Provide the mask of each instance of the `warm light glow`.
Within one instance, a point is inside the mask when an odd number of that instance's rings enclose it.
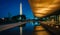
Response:
[[[40,14],[34,14],[35,16],[39,17],[43,16],[42,17],[46,15]]]
[[[59,0],[29,0],[30,5],[35,16],[38,17],[43,17],[49,15],[58,9],[60,6],[59,2],[60,2]]]
[[[45,4],[42,4],[38,3],[40,4],[36,3],[37,4],[34,4],[31,6],[40,8],[47,7],[48,5],[47,3],[46,7]]]
[[[51,10],[47,8],[38,8],[34,10],[34,12],[39,13],[46,13]]]

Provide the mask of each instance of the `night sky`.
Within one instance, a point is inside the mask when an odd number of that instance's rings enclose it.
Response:
[[[13,16],[11,17],[18,15],[19,15],[20,8],[20,4],[21,0],[0,0],[0,18],[6,17],[10,17]],[[25,18],[30,19],[34,18],[31,8],[28,2],[28,0],[22,0],[23,7],[22,5],[23,9],[23,14],[27,17]],[[19,35],[19,27],[15,27],[15,28],[10,29],[0,32],[0,35]],[[33,29],[34,27],[35,26],[30,23],[29,25],[28,22],[24,28],[23,26],[23,35],[32,35]],[[11,16],[7,15],[10,14],[11,14]]]
[[[7,14],[10,13],[12,17],[13,16],[19,15],[20,8],[20,4],[21,0],[0,0],[0,18],[6,17],[10,16]],[[27,18],[33,18],[33,16],[30,6],[28,2],[28,0],[22,0],[23,8],[23,14],[26,15]],[[27,14],[28,14],[28,15],[27,16]]]
[[[21,14],[19,13],[20,9],[20,2],[22,2],[23,6],[22,4],[23,15],[25,15],[27,19],[33,19],[34,17],[33,13],[32,12],[31,8],[28,2],[28,0],[0,0],[0,18],[7,17],[11,17]],[[20,34],[19,29],[19,27],[15,27],[1,32],[0,31],[0,35],[19,35]],[[23,27],[23,35],[32,35],[33,29],[34,29],[34,25],[31,23],[27,23],[25,27]],[[11,16],[8,15],[9,13],[10,15]]]

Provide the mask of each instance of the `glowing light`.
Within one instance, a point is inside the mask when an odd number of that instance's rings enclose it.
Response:
[[[20,3],[20,15],[22,15],[22,3]]]
[[[22,15],[22,3],[20,3],[20,15]],[[22,35],[22,27],[20,27],[20,35]],[[20,19],[21,19],[21,18],[20,17]]]
[[[38,17],[43,17],[49,15],[55,11],[60,7],[60,3],[59,5],[60,0],[29,0],[30,5],[35,16]],[[40,14],[39,15],[39,13],[40,13]],[[46,15],[43,15],[44,14]]]

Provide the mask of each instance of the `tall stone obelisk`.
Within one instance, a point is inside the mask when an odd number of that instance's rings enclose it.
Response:
[[[22,3],[20,3],[20,15],[22,15]],[[22,26],[20,26],[20,35],[22,35]]]

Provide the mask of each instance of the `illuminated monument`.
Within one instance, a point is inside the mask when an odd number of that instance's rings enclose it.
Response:
[[[30,4],[31,8],[33,12],[34,16],[35,16],[34,21],[36,18],[39,19],[41,21],[41,18],[42,18],[55,12],[57,9],[60,9],[59,7],[60,5],[59,5],[60,0],[28,0]],[[13,28],[13,27],[20,26],[20,35],[22,35],[22,25],[24,25],[25,23],[24,24],[22,22],[24,22],[24,20],[26,20],[26,17],[22,14],[22,3],[20,3],[20,15],[12,17],[12,19],[14,22],[16,21],[18,22],[21,21],[21,23],[16,23],[12,25],[12,24],[8,25],[8,26],[7,25],[2,25],[2,26],[0,26],[0,31],[2,31],[7,29]],[[44,28],[41,28],[41,26],[40,25],[35,26],[34,30],[42,30],[43,29],[44,30]],[[42,35],[43,33],[42,34],[41,33],[37,33],[36,32],[34,34],[36,34],[36,35]],[[51,18],[51,19],[54,18],[56,20],[58,17],[57,18],[55,17],[55,18],[50,16],[49,19]],[[47,33],[44,34],[44,35],[47,35]],[[59,20],[60,20],[60,17],[59,17]],[[0,20],[2,21],[1,19]],[[16,26],[13,25],[16,25]],[[22,19],[24,19],[22,20]],[[33,22],[33,21],[31,20]],[[39,22],[38,22],[40,24]],[[10,27],[8,28],[8,27]],[[59,15],[60,16],[60,15]],[[43,20],[42,20],[43,21]],[[52,20],[53,21],[53,20]],[[27,22],[27,21],[26,21]],[[34,23],[35,23],[35,22]],[[7,27],[6,27],[7,26]],[[11,27],[10,26],[11,26]],[[58,27],[58,26],[57,26]]]

